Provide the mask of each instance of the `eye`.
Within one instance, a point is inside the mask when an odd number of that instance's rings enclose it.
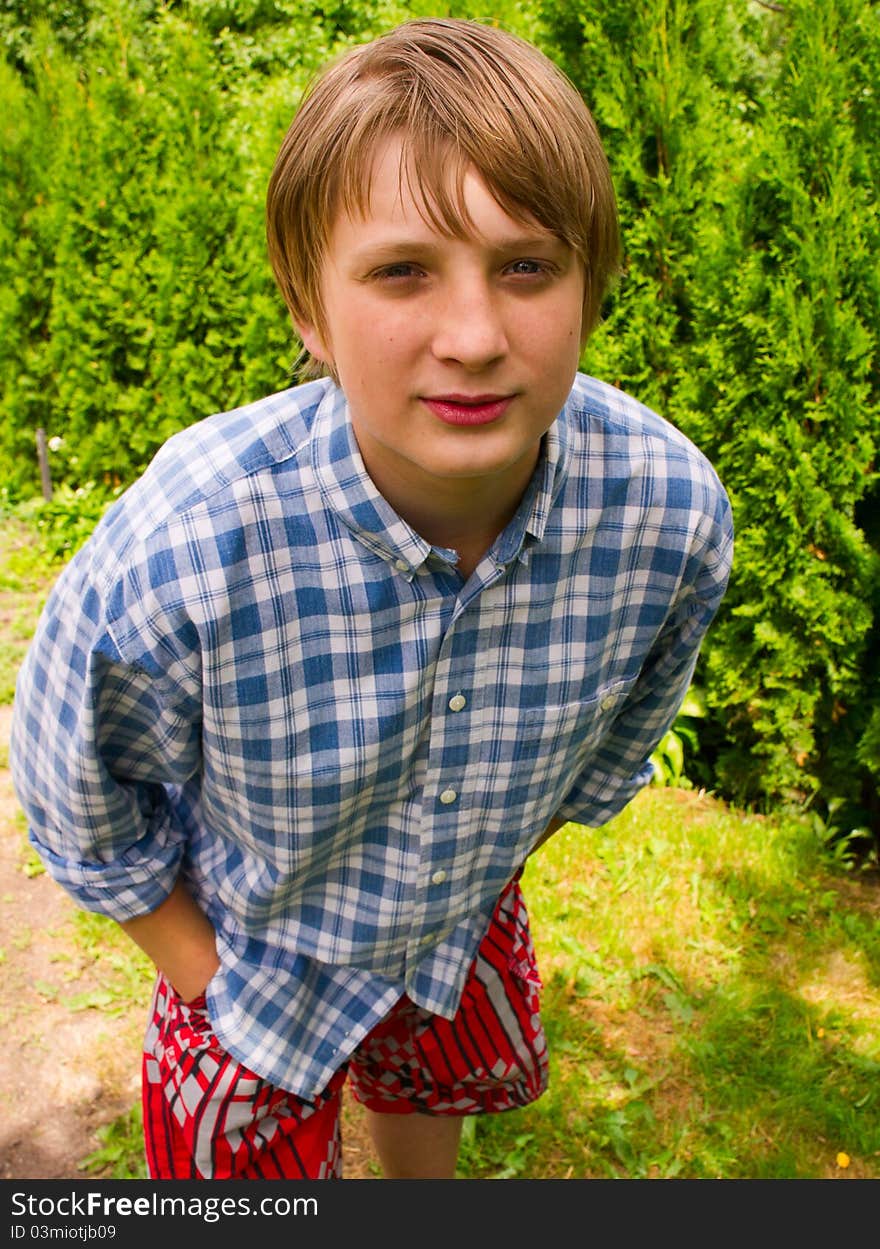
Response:
[[[409,279],[421,276],[423,271],[419,266],[411,262],[397,262],[381,267],[373,272],[371,276],[376,280],[397,281]]]
[[[554,272],[554,266],[549,262],[545,260],[523,258],[510,262],[505,271],[515,277],[529,278],[534,277],[548,277]]]

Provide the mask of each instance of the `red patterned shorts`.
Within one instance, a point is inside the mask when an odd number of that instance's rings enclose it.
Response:
[[[502,892],[488,932],[471,966],[458,1012],[451,1021],[431,1014],[404,997],[365,1039],[316,1100],[304,1100],[269,1083],[233,1059],[214,1037],[203,997],[184,1004],[161,975],[157,979],[145,1045],[142,1081],[146,1156],[152,1179],[218,1179],[231,1178],[320,1179],[341,1177],[340,1096],[347,1077],[356,1100],[377,1112],[461,1115],[509,1109],[527,1104],[542,1095],[547,1083],[546,1045],[539,1010],[540,985],[525,904],[517,879]]]

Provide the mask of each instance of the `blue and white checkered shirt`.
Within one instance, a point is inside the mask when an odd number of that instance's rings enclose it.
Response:
[[[554,816],[594,826],[608,820],[651,778],[649,755],[672,720],[691,680],[699,645],[724,593],[733,548],[727,495],[704,456],[675,428],[616,389],[580,375],[565,407],[544,440],[542,457],[517,513],[466,582],[455,570],[455,553],[426,543],[378,494],[360,459],[341,392],[329,380],[307,384],[193,425],[171,439],[60,575],[19,675],[11,754],[14,779],[35,846],[51,874],[83,906],[123,921],[156,908],[181,874],[215,928],[221,965],[206,993],[214,1030],[230,1053],[273,1082],[306,1097],[314,1095],[403,992],[428,1010],[451,1017],[498,896]]]

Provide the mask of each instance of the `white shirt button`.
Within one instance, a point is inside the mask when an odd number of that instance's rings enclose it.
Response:
[[[448,706],[453,712],[457,712],[463,709],[466,705],[466,699],[462,694],[457,694],[450,699]]]
[[[453,788],[448,788],[440,793],[440,802],[446,805],[450,804],[456,801],[457,793]]]
[[[446,871],[441,869],[434,872],[431,878],[431,883],[435,885],[440,885],[445,882],[447,875]]]
[[[600,709],[604,711],[610,710],[616,704],[616,698],[612,695],[607,695],[600,700]]]
[[[405,572],[409,570],[409,565],[404,561],[400,559],[396,560],[394,565],[395,569],[401,572]]]

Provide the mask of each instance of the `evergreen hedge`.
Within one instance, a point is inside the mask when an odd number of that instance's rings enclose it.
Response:
[[[735,565],[728,596],[702,656],[698,675],[709,716],[700,738],[711,784],[739,801],[810,801],[821,794],[823,814],[838,819],[842,832],[861,827],[880,833],[878,671],[878,499],[876,453],[880,436],[880,264],[878,201],[880,14],[867,0],[791,0],[782,7],[654,0],[559,1],[544,9],[548,37],[596,114],[618,179],[626,244],[624,282],[590,351],[590,367],[657,405],[708,453],[732,495],[737,533]]]
[[[705,646],[697,674],[705,714],[690,767],[699,780],[741,803],[815,802],[826,819],[880,831],[880,638],[878,479],[880,277],[877,185],[880,178],[880,18],[873,0],[686,0],[504,0],[445,11],[497,22],[539,42],[569,73],[597,117],[619,189],[625,268],[583,366],[632,392],[683,428],[715,463],[734,503],[738,547],[730,591]],[[0,11],[0,145],[0,458],[7,499],[24,499],[40,491],[34,432],[41,427],[51,440],[53,480],[68,487],[112,491],[131,481],[169,434],[196,419],[287,385],[296,348],[264,254],[263,197],[272,160],[305,82],[332,52],[430,8],[387,0],[322,6],[308,0],[6,0]]]

